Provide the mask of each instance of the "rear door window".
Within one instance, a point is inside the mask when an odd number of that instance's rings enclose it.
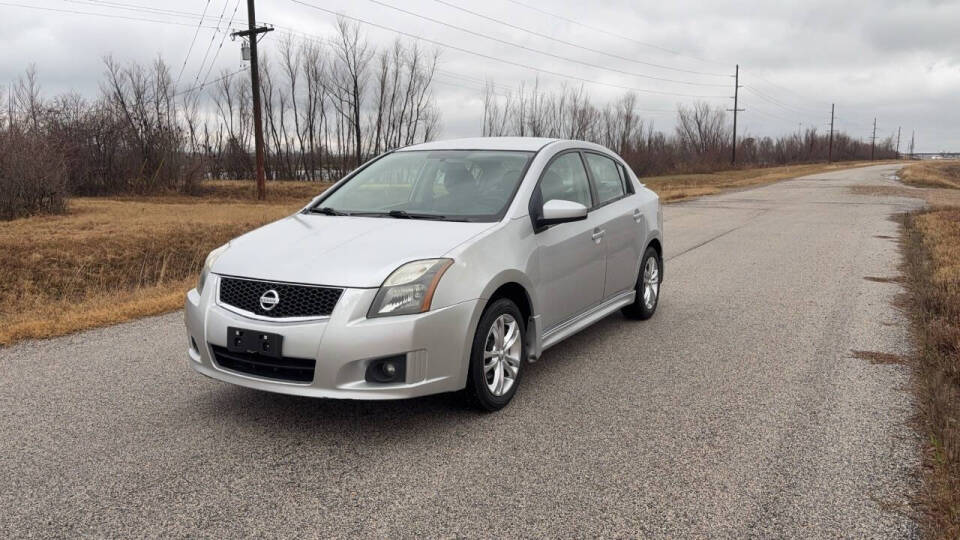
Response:
[[[598,198],[597,204],[599,205],[623,197],[625,193],[624,187],[624,182],[619,168],[614,160],[599,154],[590,153],[586,153],[585,157],[592,174]]]

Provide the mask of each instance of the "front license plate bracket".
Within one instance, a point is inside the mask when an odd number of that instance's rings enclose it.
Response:
[[[283,336],[278,334],[254,330],[245,329],[233,327],[228,327],[227,332],[227,349],[232,352],[259,354],[265,356],[273,358],[280,358],[282,355],[282,346]]]

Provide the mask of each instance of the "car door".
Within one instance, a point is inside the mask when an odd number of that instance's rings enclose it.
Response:
[[[600,303],[603,297],[605,257],[599,223],[591,211],[584,220],[553,225],[537,232],[536,236],[539,273],[538,296],[541,300],[544,330],[548,330]],[[555,157],[547,167],[541,177],[533,200],[542,204],[554,199],[567,200],[580,203],[590,209],[593,204],[593,197],[584,163],[578,151],[568,151]]]
[[[642,241],[645,233],[642,216],[636,196],[622,166],[610,157],[594,152],[584,152],[584,157],[587,164],[594,190],[596,205],[594,212],[603,233],[602,242],[606,259],[603,299],[608,299],[635,288],[643,246]]]

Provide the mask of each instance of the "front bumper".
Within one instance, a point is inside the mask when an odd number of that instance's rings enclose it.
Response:
[[[201,296],[195,288],[187,294],[185,309],[189,363],[193,369],[212,378],[238,385],[265,391],[304,396],[349,399],[401,399],[462,389],[465,385],[472,339],[479,315],[480,300],[471,300],[420,314],[368,319],[366,315],[377,289],[345,289],[330,318],[301,322],[274,322],[241,316],[218,305],[215,298],[220,278],[211,274]],[[313,381],[307,383],[276,380],[230,370],[218,365],[210,345],[227,346],[227,328],[231,326],[283,335],[283,356],[316,359]],[[407,365],[405,381],[396,383],[373,383],[365,381],[366,366],[374,359],[405,354]]]

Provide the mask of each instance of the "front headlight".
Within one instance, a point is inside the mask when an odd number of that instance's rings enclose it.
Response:
[[[384,281],[375,298],[368,313],[368,317],[377,317],[420,313],[429,311],[434,292],[443,274],[453,263],[453,259],[427,259],[410,262],[399,267]]]
[[[229,245],[229,243],[217,248],[211,251],[206,258],[204,265],[200,274],[197,286],[197,291],[202,294],[203,289],[213,264],[226,249]]]

